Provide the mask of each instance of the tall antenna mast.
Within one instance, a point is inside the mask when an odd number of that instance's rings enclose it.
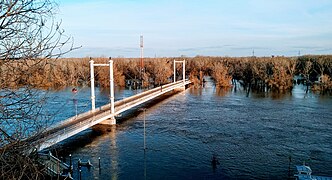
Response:
[[[143,77],[144,67],[143,56],[144,56],[143,52],[144,54],[143,49],[143,35],[141,35],[140,38],[140,45],[141,51],[140,66],[140,72],[142,84],[143,87]]]

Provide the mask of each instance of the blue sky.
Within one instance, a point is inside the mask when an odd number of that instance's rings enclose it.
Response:
[[[304,54],[332,54],[332,0],[201,0],[90,0],[60,0],[59,5],[59,13],[56,17],[62,20],[62,26],[65,30],[66,34],[74,37],[75,45],[83,47],[67,55],[71,57],[101,56],[124,57],[140,57],[139,41],[140,35],[144,35],[144,56],[148,57],[191,56],[201,55],[218,56],[251,56],[254,49],[256,56],[267,56],[276,55],[295,56],[299,53]]]

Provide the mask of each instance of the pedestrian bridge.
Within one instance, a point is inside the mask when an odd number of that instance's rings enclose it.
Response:
[[[116,123],[115,117],[121,113],[142,104],[146,102],[154,99],[166,93],[173,91],[184,90],[187,85],[192,82],[189,80],[183,80],[171,83],[152,89],[143,92],[121,100],[114,102],[114,113],[111,113],[111,104],[107,104],[98,108],[93,109],[89,111],[70,118],[60,122],[57,124],[49,128],[43,133],[28,139],[28,142],[34,144],[38,151],[40,151],[51,146],[72,136],[80,132],[97,124],[109,124],[111,125]]]
[[[43,150],[80,132],[97,124],[104,124],[113,125],[117,123],[115,117],[121,113],[144,103],[152,100],[169,92],[174,91],[183,90],[192,82],[185,78],[185,60],[179,61],[174,60],[174,76],[173,78],[174,82],[151,89],[121,100],[114,102],[114,92],[113,69],[113,60],[110,59],[109,64],[94,64],[94,62],[91,58],[90,64],[91,74],[91,110],[87,112],[80,114],[62,121],[57,124],[48,128],[43,132],[29,138],[24,141],[28,143],[34,147],[39,151]],[[109,66],[110,72],[110,103],[105,105],[98,108],[95,107],[94,76],[94,66]],[[183,70],[182,71],[182,80],[176,82],[176,63],[182,63]]]

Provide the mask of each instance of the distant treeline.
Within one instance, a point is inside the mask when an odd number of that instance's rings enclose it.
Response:
[[[248,92],[252,90],[259,91],[276,91],[280,92],[292,90],[295,83],[303,83],[309,88],[325,93],[332,93],[332,55],[289,57],[211,57],[205,56],[166,58],[144,58],[144,70],[140,68],[140,58],[114,58],[114,81],[117,86],[137,85],[142,79],[144,87],[158,86],[172,81],[173,77],[173,60],[186,60],[186,77],[191,79],[198,88],[203,82],[203,76],[211,76],[218,87],[230,87],[239,82]],[[90,81],[90,71],[89,58],[65,58],[63,59],[35,60],[24,61],[16,60],[0,63],[0,83],[3,88],[16,88],[28,85],[38,88],[60,88],[68,86],[80,86],[89,85]],[[109,87],[109,69],[106,67],[95,67],[95,79],[98,85],[102,87]],[[176,66],[177,72],[177,78],[182,79],[182,67],[180,63]],[[109,58],[94,58],[95,63],[108,63]]]

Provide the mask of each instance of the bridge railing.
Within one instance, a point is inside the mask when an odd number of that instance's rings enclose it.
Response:
[[[46,129],[46,131],[50,131],[50,130],[71,124],[81,118],[86,117],[93,114],[96,114],[96,117],[103,116],[104,116],[110,113],[111,112],[107,111],[102,113],[97,113],[101,111],[109,110],[111,105],[109,103],[105,105],[95,109],[94,111],[92,110],[82,113],[76,116],[71,117],[65,120],[55,124]],[[114,104],[114,106],[120,106],[124,104],[128,103],[133,100],[143,97],[154,92],[158,91],[162,88],[165,90],[169,87],[179,84],[180,85],[184,82],[181,80],[179,81],[167,84],[161,87],[160,86],[143,92],[129,97],[122,100],[116,101]],[[89,122],[77,122],[78,126],[83,125],[86,123],[91,123]],[[70,131],[72,128],[76,128],[74,127],[64,127],[63,130],[66,131],[66,129]],[[188,81],[186,78],[186,82]]]
[[[116,114],[119,114],[139,104],[143,103],[152,99],[163,94],[175,89],[179,87],[183,86],[182,81],[180,83],[178,82],[166,85],[161,88],[161,87],[154,88],[152,92],[151,90],[150,93],[141,96],[137,96],[137,98],[132,99],[130,98],[126,99],[126,102],[124,102],[116,108]],[[185,85],[190,83],[191,82],[187,80],[185,84]]]
[[[183,81],[172,83],[165,85],[161,90],[161,86],[138,94],[125,99],[118,103],[120,101],[117,101],[119,110],[114,114],[110,114],[110,105],[108,104],[103,106],[99,108],[94,112],[90,110],[90,111],[84,113],[74,117],[68,119],[63,122],[59,123],[53,128],[60,129],[50,134],[49,134],[48,138],[44,138],[40,139],[41,141],[46,140],[48,145],[44,145],[44,147],[52,145],[77,133],[82,130],[92,126],[115,115],[133,107],[141,103],[143,103],[160,95],[181,86]],[[87,120],[74,122],[78,117],[88,116]],[[190,83],[190,81],[186,81],[186,84]],[[89,114],[92,117],[88,117]],[[151,94],[151,96],[148,95]]]
[[[96,116],[92,116],[86,120],[82,121],[79,121],[69,125],[70,126],[65,126],[59,130],[48,135],[38,140],[43,143],[39,144],[41,143],[36,143],[40,145],[39,150],[45,149],[46,148],[63,140],[68,138],[77,133],[102,121],[101,119],[107,117],[108,116],[112,116],[110,113],[110,111],[105,111],[105,112],[97,114]],[[106,120],[108,118],[104,119]],[[98,120],[100,121],[95,121]]]
[[[98,110],[97,109],[94,111],[90,110],[86,112],[80,114],[76,116],[71,117],[63,121],[57,123],[47,128],[46,131],[48,131],[58,127],[72,122],[83,117],[90,115],[94,112]]]
[[[130,100],[135,99],[146,95],[154,92],[160,90],[161,87],[160,86],[140,93],[134,95],[121,100],[115,102],[114,106],[118,106],[126,103],[127,102],[132,101]],[[183,81],[181,80],[179,81],[167,84],[162,86],[162,88],[166,88],[174,85],[177,84],[183,83]],[[110,104],[107,104],[105,105],[99,108],[104,109],[110,108]],[[187,82],[187,79],[186,80]]]
[[[54,156],[49,152],[48,154],[39,154],[39,159],[38,159],[40,163],[44,165],[46,168],[46,173],[52,177],[61,176],[66,170],[67,172],[69,171],[71,167],[67,164],[60,161],[62,160],[60,160]],[[69,176],[70,178],[70,174],[68,174]]]

